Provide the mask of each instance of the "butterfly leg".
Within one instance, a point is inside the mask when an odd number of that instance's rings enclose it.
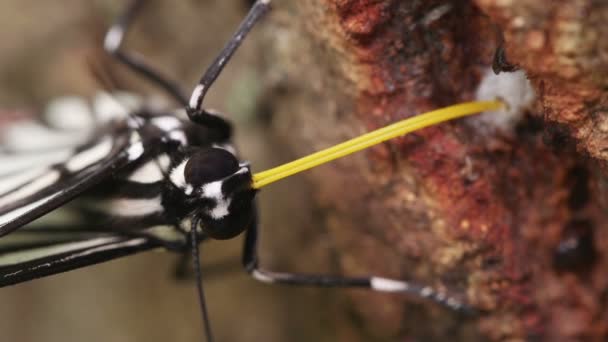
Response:
[[[122,43],[136,15],[140,12],[143,7],[145,0],[134,0],[125,11],[116,20],[107,32],[105,36],[104,47],[106,51],[135,72],[148,79],[167,92],[183,106],[187,106],[187,99],[182,90],[177,83],[164,77],[160,73],[143,61],[142,57],[132,52],[127,53],[121,50]]]
[[[258,233],[257,222],[254,222],[246,233],[243,255],[243,264],[247,272],[254,278],[262,282],[274,284],[295,285],[326,287],[357,288],[361,288],[381,292],[396,293],[400,293],[428,300],[445,307],[460,313],[471,314],[475,313],[475,310],[462,301],[443,292],[426,285],[408,281],[392,279],[377,276],[357,277],[349,277],[326,275],[277,272],[263,269],[258,264],[257,245]]]
[[[204,110],[202,106],[204,98],[207,92],[247,35],[253,27],[270,9],[270,0],[257,0],[253,5],[230,40],[207,69],[201,78],[198,84],[193,91],[189,103],[188,114],[192,121],[199,122],[207,120],[207,117],[215,115]]]

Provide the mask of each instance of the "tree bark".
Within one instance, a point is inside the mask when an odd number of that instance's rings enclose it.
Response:
[[[580,338],[600,340],[608,337],[606,294],[608,287],[606,245],[605,180],[597,165],[605,164],[608,45],[606,39],[608,4],[602,1],[479,0],[475,1],[315,0],[278,3],[264,37],[266,98],[277,133],[300,156],[389,123],[432,109],[472,99],[492,65],[494,53],[503,39],[507,62],[525,71],[537,96],[532,104],[505,127],[493,118],[463,120],[429,128],[309,172],[318,205],[325,210],[325,222],[333,240],[341,272],[352,275],[373,274],[424,282],[449,291],[483,312],[477,318],[466,318],[430,304],[393,295],[378,295],[365,292],[350,292],[338,315],[339,336],[344,340],[519,340],[523,339],[562,340]]]

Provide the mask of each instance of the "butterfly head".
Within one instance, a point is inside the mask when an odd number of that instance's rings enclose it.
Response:
[[[182,189],[193,205],[195,218],[200,223],[200,227],[206,236],[216,239],[231,239],[247,229],[252,221],[254,214],[254,199],[256,192],[251,186],[252,182],[252,175],[248,164],[239,162],[233,154],[221,148],[209,148],[199,150],[191,154],[172,170],[171,175],[174,184]]]

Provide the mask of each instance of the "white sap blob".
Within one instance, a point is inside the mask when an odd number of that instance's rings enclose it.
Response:
[[[488,69],[482,79],[476,92],[476,100],[493,100],[498,98],[503,100],[509,107],[499,111],[487,112],[474,118],[475,122],[481,123],[484,126],[490,126],[502,130],[508,130],[512,129],[516,122],[521,119],[523,114],[535,100],[535,93],[524,71],[520,70],[515,72],[504,72],[497,75],[490,69]]]

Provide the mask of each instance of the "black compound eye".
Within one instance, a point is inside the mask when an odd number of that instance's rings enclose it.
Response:
[[[239,163],[235,156],[226,150],[217,148],[212,148],[195,152],[189,159],[185,166],[184,175],[186,182],[196,187],[208,183],[222,179],[231,175],[239,170]]]

